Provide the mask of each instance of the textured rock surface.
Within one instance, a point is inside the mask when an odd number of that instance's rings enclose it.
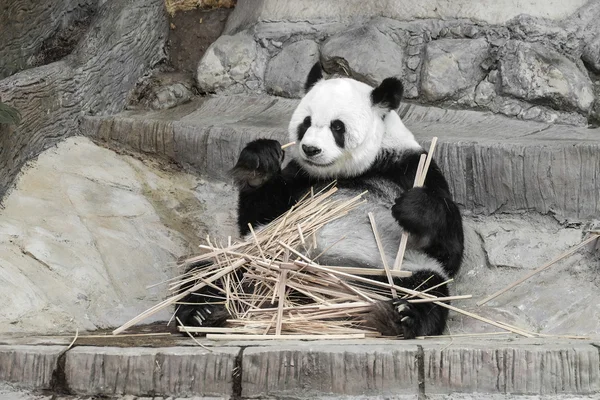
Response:
[[[380,339],[347,340],[335,343],[328,341],[291,341],[213,342],[201,339],[207,349],[196,348],[188,338],[184,345],[174,343],[174,347],[136,348],[80,346],[66,352],[63,377],[60,382],[72,395],[51,397],[57,400],[77,400],[91,395],[118,400],[134,400],[141,396],[146,400],[165,400],[190,396],[213,396],[201,399],[255,398],[334,399],[414,399],[424,397],[440,400],[505,400],[509,399],[534,400],[598,399],[600,383],[598,349],[591,344],[561,339],[521,339],[512,336],[510,341],[503,339],[461,338],[432,340],[396,341]],[[12,353],[29,355],[34,374],[44,374],[43,354],[49,351],[46,346],[16,346]],[[0,383],[0,393],[3,399],[26,400],[41,399],[18,391],[15,387]],[[525,397],[520,394],[528,394],[536,397]]]
[[[265,87],[268,93],[285,97],[301,97],[304,93],[304,83],[312,66],[319,60],[319,47],[316,42],[309,40],[301,40],[284,47],[282,51],[271,59],[268,64],[265,75]]]
[[[477,39],[473,40],[467,39],[444,39],[431,42],[427,45],[425,54],[421,82],[422,94],[428,101],[436,101],[448,99],[457,99],[470,92],[471,96],[477,84],[485,77],[486,72],[482,64],[489,57],[488,50],[488,42],[484,39]]]
[[[111,348],[88,347],[75,349],[67,353],[65,373],[69,388],[76,394],[97,395],[117,395],[121,394],[140,395],[156,394],[181,396],[192,395],[229,397],[233,387],[232,382],[235,359],[240,350],[233,348],[212,348],[208,350],[197,348]],[[89,371],[95,371],[94,375]]]
[[[500,71],[502,92],[533,103],[548,104],[559,109],[576,110],[586,113],[590,108],[594,99],[591,82],[588,76],[579,70],[575,64],[564,56],[556,52],[537,44],[532,44],[516,41],[509,41],[504,48],[500,61]]]
[[[159,164],[143,163],[132,157],[122,156],[93,144],[86,138],[73,138],[44,153],[24,171],[17,186],[5,200],[0,215],[0,268],[3,272],[0,278],[0,302],[4,305],[0,314],[0,330],[4,332],[18,331],[51,333],[116,326],[128,320],[164,297],[164,287],[146,288],[175,274],[173,264],[177,257],[193,252],[199,238],[214,231],[235,233],[231,217],[236,199],[230,198],[226,185],[208,185],[197,178],[173,169],[163,169]],[[168,313],[156,314],[155,319],[168,319]]]
[[[98,0],[44,0],[33,2],[21,0],[4,1],[0,8],[0,26],[6,27],[0,31],[0,41],[2,45],[0,61],[0,80],[14,73],[28,68],[46,63],[44,52],[51,49],[43,49],[53,37],[60,36],[60,32],[67,32],[71,30],[71,34],[76,34],[74,24],[85,19],[95,12]]]
[[[192,76],[182,73],[165,73],[161,74],[152,75],[136,86],[135,90],[131,93],[128,108],[144,108],[156,110],[162,110],[172,108],[190,101],[194,95],[194,80]]]
[[[598,130],[511,120],[505,117],[486,113],[407,105],[402,107],[401,112],[406,124],[424,143],[433,136],[440,136],[440,142],[436,154],[438,162],[446,174],[455,197],[462,206],[477,213],[537,211],[544,214],[551,213],[560,218],[596,218],[600,210],[600,181],[596,172],[600,167],[597,155],[600,148]],[[234,164],[245,143],[259,137],[275,138],[286,144],[288,119],[298,101],[265,96],[252,97],[230,96],[210,98],[203,102],[193,103],[166,113],[146,114],[126,113],[114,118],[86,118],[82,127],[85,133],[103,140],[130,146],[135,150],[160,154],[191,165],[217,178],[226,178],[226,173]]]
[[[318,346],[305,345],[274,348],[257,347],[245,349],[242,363],[243,379],[242,396],[254,398],[293,396],[297,398],[319,398],[324,395],[357,395],[368,396],[375,395],[416,394],[418,389],[417,352],[415,346],[399,344],[392,346],[346,346],[342,345]]]
[[[204,92],[224,91],[228,93],[241,93],[245,91],[255,91],[262,87],[266,60],[266,54],[248,33],[244,32],[232,36],[221,35],[208,49],[198,65],[196,77],[199,89]]]
[[[401,48],[388,37],[379,31],[375,26],[366,25],[361,27],[344,32],[338,35],[333,36],[323,43],[321,51],[324,62],[340,65],[343,71],[348,69],[351,75],[374,85],[386,78],[394,76],[402,77],[403,55]]]
[[[39,389],[49,389],[52,378],[52,373],[56,369],[60,352],[65,348],[62,346],[45,346],[41,347],[21,345],[14,345],[10,346],[2,345],[0,348],[0,382],[7,382],[19,387],[23,387],[34,390]]]
[[[517,394],[546,394],[569,393],[592,394],[600,392],[600,379],[598,371],[599,354],[594,347],[587,345],[574,345],[570,348],[548,345],[541,348],[530,346],[493,345],[482,348],[478,346],[453,346],[447,349],[442,345],[430,345],[424,344],[425,386],[428,393],[478,392],[483,393],[495,392]]]
[[[126,95],[147,69],[163,57],[163,48],[166,37],[167,25],[163,2],[159,0],[146,1],[136,0],[129,2],[106,2],[101,6],[93,23],[72,54],[63,60],[41,67],[27,70],[0,81],[1,100],[20,110],[23,122],[14,130],[13,134],[0,136],[0,196],[4,194],[21,167],[27,160],[76,131],[79,117],[87,113],[95,114],[112,113],[122,110],[126,102]]]
[[[590,35],[585,45],[582,56],[583,60],[590,69],[596,73],[600,74],[600,27]]]
[[[515,5],[511,1],[467,4],[453,2],[421,9],[421,4],[402,9],[403,1],[365,4],[353,2],[316,4],[302,0],[289,5],[266,0],[248,2],[241,0],[233,12],[225,30],[226,34],[251,35],[260,49],[275,57],[280,68],[269,68],[263,88],[260,76],[247,87],[238,83],[222,91],[226,94],[266,92],[292,97],[277,79],[285,81],[285,72],[272,72],[291,70],[290,76],[297,74],[283,61],[290,58],[284,48],[297,41],[314,41],[320,45],[321,59],[327,72],[348,75],[372,85],[391,75],[402,77],[405,88],[405,97],[423,104],[435,104],[450,108],[485,109],[514,118],[580,126],[597,123],[600,118],[596,109],[590,111],[594,97],[586,69],[597,72],[597,21],[600,16],[600,8],[591,0],[579,9],[582,4],[546,4],[530,9],[533,3]],[[227,55],[223,53],[204,60],[214,71],[206,80],[225,81],[229,86]],[[481,18],[470,19],[475,8],[494,19],[501,18],[503,24],[492,24]],[[257,70],[263,70],[267,61],[259,57]],[[422,10],[426,14],[435,9],[436,16],[420,17]],[[504,20],[508,13],[512,18]]]
[[[309,21],[314,23],[367,18],[374,16],[383,16],[400,20],[430,19],[472,19],[476,21],[483,21],[494,24],[500,24],[520,14],[529,14],[545,18],[558,19],[567,17],[589,1],[577,0],[568,2],[540,0],[530,1],[526,3],[516,0],[490,0],[475,2],[468,0],[461,0],[449,2],[442,2],[431,0],[416,2],[408,0],[397,0],[389,2],[365,2],[360,0],[317,2],[309,0],[302,0],[291,2],[282,2],[275,0],[240,0],[226,26],[225,33],[231,34],[247,28],[259,21],[279,21],[283,20],[298,21]]]

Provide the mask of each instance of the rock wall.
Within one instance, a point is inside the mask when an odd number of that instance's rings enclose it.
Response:
[[[97,8],[98,0],[41,0],[35,1],[17,0],[3,2],[0,9],[0,40],[2,44],[0,62],[0,79],[29,68],[46,64],[65,51],[70,51],[76,44],[84,30],[89,24]]]
[[[225,33],[208,50],[199,64],[196,77],[199,88],[207,93],[268,93],[288,97],[301,97],[306,72],[317,59],[322,60],[326,72],[346,75],[373,84],[388,76],[399,76],[405,83],[405,97],[410,101],[444,107],[486,110],[521,119],[584,126],[597,120],[600,109],[597,93],[600,82],[597,77],[600,70],[600,24],[600,1],[574,2],[526,6],[508,1],[478,4],[461,10],[444,11],[444,2],[434,2],[441,8],[438,15],[420,14],[420,10],[429,10],[426,6],[413,8],[414,14],[399,15],[403,1],[361,3],[366,9],[359,9],[357,4],[337,2],[322,3],[306,0],[294,5],[265,0],[258,2],[241,1],[230,17]],[[494,13],[498,6],[504,13]]]
[[[25,162],[65,137],[77,133],[79,117],[86,114],[114,113],[124,108],[127,94],[146,71],[164,57],[164,44],[168,30],[167,20],[162,0],[134,0],[125,2],[117,1],[104,2],[98,10],[94,20],[73,51],[63,59],[43,66],[22,71],[0,81],[0,93],[4,102],[18,109],[22,115],[22,124],[11,129],[11,134],[0,135],[0,197],[7,191],[18,172]],[[47,21],[41,20],[35,25],[44,25]],[[11,6],[17,7],[18,1],[12,1]],[[2,49],[0,59],[4,58],[4,49]],[[42,12],[38,18],[46,18]]]

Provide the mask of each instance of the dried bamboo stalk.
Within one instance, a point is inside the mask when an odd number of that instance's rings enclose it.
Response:
[[[558,256],[535,270],[516,281],[502,289],[489,296],[476,304],[480,306],[499,296],[509,290],[524,282],[540,272],[548,268],[556,263],[561,260],[574,253],[589,243],[593,241],[598,239],[600,235],[593,235],[588,238],[569,250],[564,252]]]

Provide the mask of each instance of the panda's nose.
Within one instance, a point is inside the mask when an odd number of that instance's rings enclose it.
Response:
[[[303,152],[309,157],[312,157],[320,153],[321,153],[321,149],[317,147],[313,146],[302,145]]]

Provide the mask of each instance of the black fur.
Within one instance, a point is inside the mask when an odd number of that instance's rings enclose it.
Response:
[[[437,165],[432,160],[424,188],[412,188],[419,158],[422,152],[382,152],[369,169],[360,176],[349,179],[338,179],[337,188],[362,189],[368,186],[367,179],[377,176],[389,180],[390,184],[400,186],[404,191],[390,211],[400,225],[423,243],[422,251],[439,261],[449,276],[454,276],[460,267],[463,251],[463,230],[460,212],[450,196],[448,185]],[[330,182],[311,177],[294,159],[281,171],[281,150],[278,142],[269,140],[258,140],[247,144],[233,172],[238,176],[239,194],[238,224],[241,235],[249,234],[248,224],[255,226],[269,222],[288,210],[312,186],[319,187]],[[408,338],[421,335],[436,335],[442,333],[446,325],[447,310],[434,304],[411,304],[399,300],[375,303],[368,323],[383,334]],[[229,314],[220,306],[212,305],[213,301],[206,299],[213,314],[205,315],[207,306],[180,306],[177,313],[184,323],[198,324],[197,316],[205,317],[204,326],[220,326]],[[395,279],[397,285],[414,289],[425,281],[421,291],[446,280],[434,271],[416,271],[411,278]],[[439,296],[448,296],[448,290],[445,285],[429,293]],[[188,300],[198,302],[198,294],[190,294]],[[261,184],[251,186],[244,177]],[[382,281],[386,277],[374,276],[370,278]],[[398,312],[399,303],[403,303],[404,307]],[[206,288],[200,293],[210,292],[211,288]]]
[[[401,227],[406,230],[417,243],[417,248],[440,263],[448,276],[453,276],[458,272],[462,260],[464,239],[461,215],[457,206],[452,200],[447,182],[435,162],[431,163],[423,188],[412,188],[420,156],[424,151],[409,151],[401,152],[382,150],[371,166],[362,175],[350,178],[337,177],[338,189],[378,190],[371,187],[372,178],[382,178],[402,189],[402,193],[396,200],[390,212]],[[241,236],[249,233],[248,224],[256,226],[268,223],[287,211],[313,186],[317,189],[331,182],[312,177],[293,159],[284,169],[280,168],[285,155],[278,141],[261,139],[250,143],[244,148],[232,173],[239,188],[238,225]],[[448,311],[432,303],[412,304],[402,299],[377,302],[368,317],[368,324],[385,335],[413,338],[417,336],[441,334],[445,328]],[[218,288],[207,286],[197,293],[189,294],[182,302],[198,303],[200,298],[201,304],[181,304],[176,313],[185,325],[221,326],[230,315],[223,305],[211,300]],[[398,108],[403,92],[402,82],[394,78],[387,78],[371,92],[371,100],[374,105],[392,110]],[[447,278],[433,271],[419,270],[409,278],[394,279],[397,285],[413,289],[421,285],[421,291],[443,282]],[[330,126],[338,146],[343,147],[345,142],[345,126],[342,121],[334,120]],[[304,86],[308,92],[323,76],[321,66],[318,62],[311,70]],[[296,129],[299,143],[311,124],[311,117],[307,116]],[[448,288],[443,285],[429,292],[437,296],[448,296]],[[375,280],[386,281],[384,276],[371,276]]]
[[[345,124],[341,121],[337,119],[332,121],[330,125],[330,129],[333,135],[335,141],[338,147],[343,148],[344,148],[345,144],[345,137],[346,129]]]
[[[379,86],[374,89],[371,94],[371,98],[372,104],[381,106],[390,110],[394,110],[398,108],[402,99],[403,93],[403,85],[401,81],[395,78],[385,78]]]
[[[322,79],[323,79],[323,72],[322,67],[320,62],[318,62],[313,65],[307,77],[307,79],[304,86],[305,92],[308,92],[316,83]]]
[[[375,303],[371,313],[367,315],[367,325],[375,329],[386,336],[401,336],[405,339],[412,339],[417,336],[434,335],[441,335],[445,328],[448,313],[448,309],[429,303],[411,304],[405,299],[399,298],[397,299]],[[394,283],[399,286],[410,288],[419,287],[420,292],[444,282],[445,280],[436,272],[418,271],[408,278],[395,278]],[[446,285],[442,285],[427,292],[438,297],[445,297],[450,294]],[[387,282],[387,278],[379,276],[369,278]]]
[[[306,132],[311,125],[312,121],[310,116],[305,117],[305,118],[302,123],[298,125],[297,130],[297,140],[300,142],[304,136]]]

